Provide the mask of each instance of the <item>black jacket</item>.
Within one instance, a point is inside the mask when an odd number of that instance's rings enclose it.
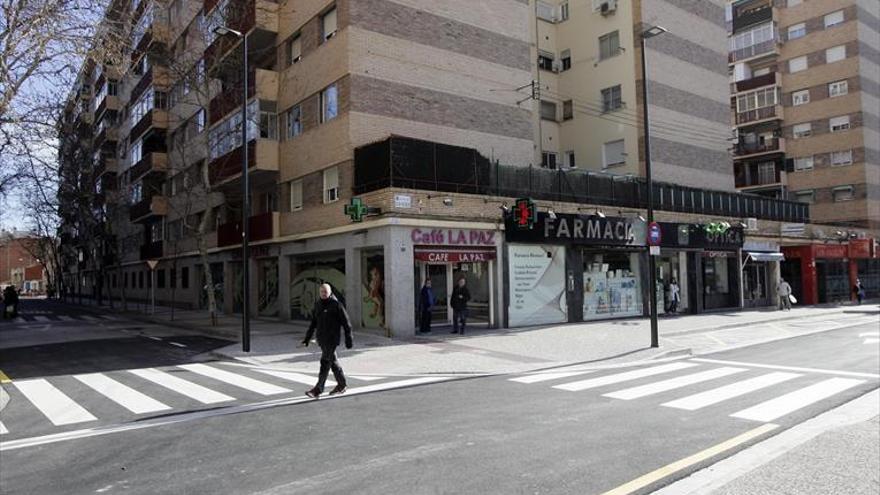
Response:
[[[335,296],[331,295],[327,300],[319,299],[316,303],[313,312],[312,320],[305,337],[304,342],[309,342],[317,329],[316,336],[318,343],[321,347],[337,347],[340,343],[340,328],[344,329],[345,333],[346,345],[348,348],[352,340],[352,332],[349,317],[345,308],[338,300]]]
[[[469,291],[467,287],[456,286],[453,291],[450,303],[453,310],[459,311],[467,308],[467,303],[468,303],[471,298]]]

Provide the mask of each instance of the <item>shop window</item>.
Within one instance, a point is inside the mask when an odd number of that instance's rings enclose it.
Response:
[[[639,316],[643,314],[639,265],[639,253],[622,251],[601,251],[584,250],[583,282],[584,287],[583,317],[585,321],[628,316]]]
[[[304,256],[298,256],[292,259],[290,276],[289,301],[291,318],[297,320],[307,320],[311,318],[315,302],[319,297],[319,288],[321,284],[328,283],[331,287],[333,293],[344,305],[346,297],[345,291],[346,275],[345,255],[343,251],[318,255]]]

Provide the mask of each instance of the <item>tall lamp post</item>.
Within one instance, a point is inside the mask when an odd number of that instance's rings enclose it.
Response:
[[[242,117],[241,121],[242,131],[242,215],[242,246],[243,266],[242,275],[243,279],[242,336],[242,352],[250,352],[250,311],[249,294],[250,290],[249,271],[249,213],[250,209],[249,198],[248,153],[248,137],[247,133],[248,125],[247,105],[248,95],[248,39],[245,33],[223,26],[217,26],[213,32],[219,36],[232,35],[243,40],[243,57],[242,70],[243,90]]]
[[[653,184],[651,166],[648,108],[646,49],[646,40],[667,32],[667,29],[660,26],[650,26],[643,30],[640,37],[641,49],[642,82],[643,126],[645,149],[645,173],[647,185],[647,220],[649,224],[654,222]],[[649,279],[651,334],[651,347],[655,348],[659,347],[658,315],[656,285],[656,261],[655,256],[649,253]]]

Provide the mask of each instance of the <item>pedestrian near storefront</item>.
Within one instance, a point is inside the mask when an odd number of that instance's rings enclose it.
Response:
[[[318,398],[323,392],[328,373],[332,369],[337,385],[330,393],[330,395],[342,394],[347,390],[347,384],[345,376],[336,355],[336,349],[340,343],[340,330],[344,330],[345,347],[350,350],[353,344],[350,319],[344,306],[332,293],[330,285],[325,283],[320,286],[320,299],[316,302],[313,312],[311,322],[301,346],[308,346],[314,334],[321,349],[320,370],[317,384],[311,389],[306,391],[306,395],[313,398]]]
[[[779,299],[779,309],[791,310],[791,301],[792,289],[789,283],[783,279],[779,279],[781,280],[777,286],[777,292]]]
[[[422,333],[430,333],[431,329],[432,317],[431,310],[435,303],[435,301],[431,279],[426,279],[420,293],[419,304],[420,325],[419,332]]]
[[[680,289],[675,279],[672,279],[669,286],[670,298],[670,303],[668,312],[671,314],[676,314],[680,300]]]
[[[5,318],[15,319],[18,315],[18,306],[19,300],[18,293],[14,285],[8,285],[3,292],[3,299],[4,309],[3,314]]]
[[[458,284],[453,290],[450,304],[451,304],[453,311],[453,334],[464,334],[465,330],[468,310],[467,305],[471,297],[468,289],[466,286],[466,279],[463,277],[458,280]]]
[[[861,279],[857,279],[855,284],[853,288],[853,291],[859,305],[861,305],[865,297],[865,291],[860,280]]]

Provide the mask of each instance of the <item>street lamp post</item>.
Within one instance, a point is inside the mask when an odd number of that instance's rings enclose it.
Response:
[[[214,31],[217,35],[222,36],[230,34],[242,39],[243,58],[242,69],[243,84],[242,123],[242,197],[242,254],[243,258],[242,277],[243,294],[242,321],[242,352],[250,352],[250,307],[249,294],[250,290],[249,271],[249,210],[250,212],[248,165],[248,137],[247,133],[248,125],[247,105],[248,101],[248,39],[245,33],[223,26],[218,26]]]
[[[642,31],[640,38],[641,48],[643,123],[645,150],[645,172],[647,187],[647,221],[650,225],[654,220],[653,185],[651,167],[648,104],[646,50],[646,40],[666,32],[668,30],[660,26],[651,26]],[[651,347],[655,348],[659,347],[658,315],[656,285],[656,261],[655,256],[649,253],[649,290],[651,330]]]

